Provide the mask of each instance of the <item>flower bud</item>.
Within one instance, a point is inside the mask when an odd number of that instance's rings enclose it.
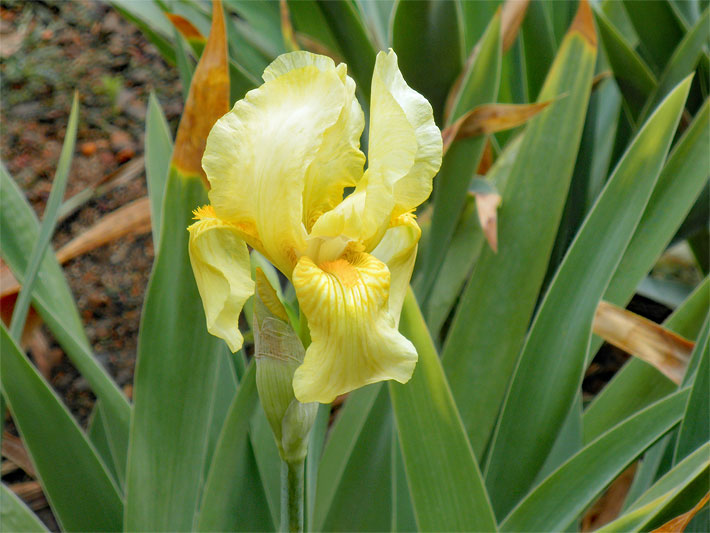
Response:
[[[289,323],[288,316],[276,293],[261,269],[257,268],[253,326],[255,346],[256,372],[256,382],[261,403],[275,438],[281,458],[287,462],[299,462],[305,458],[308,445],[308,436],[317,412],[317,403],[302,404],[295,397],[292,383],[295,370],[303,361],[305,351],[300,339]]]

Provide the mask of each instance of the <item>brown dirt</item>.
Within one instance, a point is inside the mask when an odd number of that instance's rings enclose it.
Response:
[[[166,64],[158,52],[137,29],[103,3],[83,0],[42,2],[0,1],[0,157],[40,218],[47,200],[66,129],[73,91],[80,97],[80,118],[76,150],[67,189],[67,199],[143,154],[146,107],[151,90],[155,92],[174,132],[182,109],[181,88],[176,69]],[[66,275],[97,358],[130,397],[141,307],[153,259],[153,246],[150,234],[128,236],[68,262],[65,266]],[[40,331],[46,342],[33,343],[30,354],[54,362],[49,379],[75,416],[85,425],[96,400],[84,378],[72,366],[45,326]],[[53,243],[55,250],[96,223],[101,217],[147,193],[144,173],[104,194],[94,197],[59,225]],[[3,467],[3,481],[16,487],[52,530],[58,530],[40,490],[38,494],[30,477],[6,463]]]
[[[74,2],[0,2],[0,29],[2,64],[2,107],[0,111],[1,158],[24,192],[40,218],[48,197],[65,130],[73,92],[78,91],[81,106],[77,145],[66,197],[74,195],[141,154],[143,150],[146,107],[150,91],[155,91],[174,130],[182,107],[182,98],[176,69],[165,64],[157,51],[138,30],[103,3],[82,0]],[[132,380],[141,305],[153,258],[151,235],[128,236],[71,261],[64,268],[96,355],[120,385],[129,392]],[[146,194],[145,176],[142,172],[138,177],[88,202],[59,226],[53,242],[56,249],[84,231],[106,214]],[[65,398],[71,410],[85,423],[93,404],[93,397],[86,382],[63,357],[51,373],[52,384]],[[53,356],[62,352],[45,328]]]

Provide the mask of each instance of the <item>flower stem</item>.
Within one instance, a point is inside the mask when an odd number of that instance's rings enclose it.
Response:
[[[288,462],[282,460],[281,475],[281,532],[299,533],[303,532],[304,520],[304,461]]]

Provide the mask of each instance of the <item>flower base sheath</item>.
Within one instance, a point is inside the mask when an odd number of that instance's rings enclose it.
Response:
[[[312,342],[293,378],[294,393],[300,402],[330,402],[339,395],[373,382],[390,379],[404,383],[411,378],[417,359],[416,349],[398,330],[399,315],[412,272],[420,234],[413,212],[431,194],[433,178],[441,165],[442,141],[428,101],[407,85],[399,71],[394,51],[378,53],[372,81],[367,169],[358,144],[364,127],[364,114],[355,96],[355,85],[343,63],[337,66],[327,57],[299,51],[279,56],[263,73],[264,85],[251,91],[215,124],[208,137],[202,163],[210,185],[210,205],[195,211],[197,221],[190,227],[190,257],[206,315],[208,331],[226,340],[233,352],[242,346],[237,320],[244,302],[254,292],[246,245],[257,250],[293,282],[300,308],[307,318]],[[344,197],[346,187],[353,191]]]

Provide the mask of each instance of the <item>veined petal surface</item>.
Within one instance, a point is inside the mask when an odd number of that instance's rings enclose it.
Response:
[[[233,353],[242,347],[243,339],[238,326],[239,315],[245,302],[254,291],[254,283],[251,278],[250,259],[246,244],[237,228],[218,219],[210,206],[197,210],[198,221],[190,226],[189,254],[196,282],[204,306],[208,332],[225,340]]]
[[[353,106],[354,84],[346,77],[344,65],[336,69],[330,60],[299,54],[289,62],[289,55],[277,59],[265,72],[266,84],[251,91],[217,122],[208,137],[202,164],[211,185],[210,200],[218,217],[247,229],[243,237],[289,277],[305,246],[306,230],[304,219],[323,207],[310,208],[330,204],[334,201],[322,197],[329,194],[342,199],[342,188],[357,180],[358,168],[362,168],[362,155],[357,147],[362,111]],[[325,188],[321,182],[326,174],[338,183],[329,182]],[[308,205],[304,211],[304,191]]]
[[[406,213],[396,218],[391,225],[376,248],[372,251],[372,255],[387,265],[391,276],[388,306],[390,315],[394,318],[396,327],[398,326],[402,307],[407,291],[415,263],[418,243],[421,236],[421,231],[412,214]]]
[[[312,341],[306,352],[304,362],[295,372],[293,384],[296,397],[299,401],[329,403],[337,396],[371,383],[393,378],[403,384],[411,378],[417,359],[417,353],[412,343],[400,334],[388,309],[390,274],[386,265],[372,255],[364,253],[350,253],[339,259],[317,265],[307,257],[301,257],[293,273],[293,282],[300,305],[308,320]]]
[[[345,85],[349,105],[345,103],[337,122],[325,132],[322,145],[316,157],[308,169],[303,194],[303,223],[309,232],[316,220],[325,212],[333,208],[342,201],[344,188],[355,186],[362,176],[366,156],[359,150],[359,143],[364,127],[364,114],[355,95],[356,86],[354,80],[347,75],[347,66],[341,63],[336,67],[332,59],[305,51],[297,51],[279,56],[266,68],[263,77],[266,82],[297,69],[313,66],[324,72],[335,71]]]

